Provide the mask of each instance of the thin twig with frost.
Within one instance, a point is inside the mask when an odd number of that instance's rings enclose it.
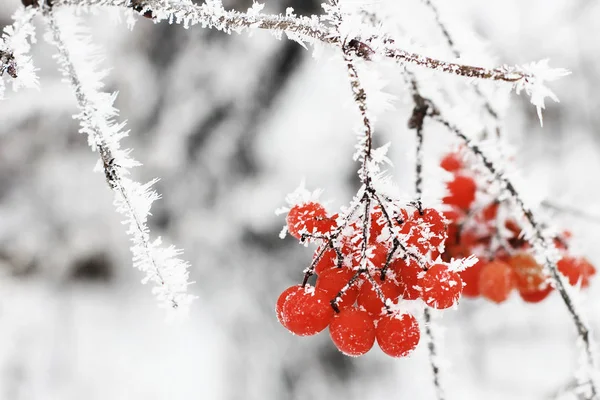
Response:
[[[415,129],[416,135],[415,189],[416,197],[420,210],[420,203],[422,199],[423,167],[423,145],[424,141],[423,126],[426,115],[430,105],[419,94],[416,80],[413,77],[411,90],[414,103],[413,113],[410,118],[408,125],[410,129]],[[438,400],[444,400],[445,396],[442,384],[440,378],[440,369],[438,362],[437,346],[433,330],[432,316],[429,307],[425,305],[423,313],[425,328],[425,335],[427,339],[429,362],[432,371],[433,379],[436,395]]]
[[[135,10],[144,15],[151,15],[156,22],[164,20],[182,24],[185,28],[195,25],[219,30],[228,33],[240,33],[249,29],[267,29],[280,38],[284,32],[292,39],[301,43],[318,41],[343,48],[352,38],[360,51],[355,52],[358,57],[369,60],[379,57],[391,58],[402,64],[407,63],[434,70],[464,77],[509,82],[518,94],[522,89],[530,96],[532,104],[536,106],[541,122],[541,111],[544,107],[545,96],[557,100],[556,96],[545,86],[546,82],[568,74],[567,70],[549,68],[546,60],[521,66],[503,66],[495,68],[487,68],[444,61],[404,50],[398,47],[395,40],[386,35],[350,38],[342,37],[336,28],[325,24],[326,18],[317,16],[299,17],[293,14],[293,9],[288,8],[286,15],[273,15],[261,13],[262,5],[255,3],[247,13],[225,10],[219,0],[211,0],[199,5],[193,3],[189,0],[172,1],[168,0],[136,0]],[[103,6],[132,8],[131,0],[55,0],[52,7],[77,6],[85,9],[95,6]]]
[[[596,387],[595,376],[597,368],[593,351],[593,346],[589,329],[572,295],[569,291],[565,278],[558,270],[557,264],[558,256],[552,240],[546,234],[532,211],[525,203],[513,184],[501,171],[483,151],[483,150],[461,131],[437,113],[431,117],[440,123],[462,140],[465,146],[478,157],[495,181],[500,183],[509,197],[523,215],[528,224],[528,231],[525,237],[532,246],[539,259],[543,260],[545,269],[550,275],[553,285],[560,294],[575,325],[579,337],[582,343],[587,370],[583,371],[586,375],[587,382],[581,382],[590,385],[591,398],[595,398],[598,392]]]
[[[456,58],[461,58],[461,53],[457,47],[454,39],[449,29],[443,21],[440,15],[438,7],[434,4],[434,0],[421,0],[431,11],[437,24],[441,31],[447,43],[449,49]],[[488,98],[483,94],[478,86],[471,86],[476,95],[482,100],[484,108],[493,119],[499,124],[499,115],[498,113],[491,104]],[[499,126],[497,126],[496,131],[497,136],[501,135]]]
[[[99,78],[103,76],[102,72],[97,72],[93,66],[93,62],[85,52],[94,48],[88,39],[77,26],[73,26],[72,31],[67,32],[69,21],[61,21],[60,28],[54,11],[44,6],[43,15],[49,29],[47,40],[56,46],[58,51],[57,58],[64,77],[71,83],[81,112],[76,118],[80,119],[81,128],[80,132],[87,134],[90,147],[99,153],[101,168],[104,172],[108,184],[115,194],[115,207],[127,218],[124,222],[128,227],[127,233],[131,236],[134,266],[145,273],[144,283],[150,281],[154,283],[153,291],[162,307],[186,311],[194,296],[187,294],[188,278],[188,264],[176,257],[182,252],[172,247],[162,248],[160,238],[151,240],[146,222],[151,204],[160,196],[150,188],[156,180],[143,185],[126,177],[129,168],[140,164],[129,156],[129,150],[120,149],[119,140],[128,134],[123,129],[124,124],[116,123],[117,110],[113,108],[114,95],[98,91],[103,86]]]
[[[35,88],[38,86],[38,78],[35,71],[30,54],[31,44],[36,42],[35,31],[32,21],[38,10],[30,7],[19,7],[12,17],[14,23],[5,27],[0,38],[0,99],[3,98],[5,84],[2,78],[5,73],[12,78],[13,88],[16,90],[22,87]]]

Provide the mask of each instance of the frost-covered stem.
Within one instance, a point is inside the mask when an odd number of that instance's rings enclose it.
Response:
[[[445,398],[444,390],[440,381],[440,368],[437,362],[438,358],[434,336],[432,330],[432,316],[428,307],[426,305],[423,313],[425,324],[425,335],[427,339],[428,353],[429,363],[432,371],[433,377],[433,381],[436,393],[437,400],[444,400]]]
[[[213,5],[209,6],[205,4],[197,5],[187,1],[181,2],[158,0],[142,0],[139,7],[140,13],[151,12],[157,20],[169,20],[189,26],[199,24],[205,27],[221,30],[229,33],[233,31],[238,33],[246,29],[264,29],[273,31],[294,33],[306,38],[341,47],[345,45],[344,41],[336,31],[312,18],[262,14],[251,14],[224,10]],[[446,73],[472,78],[486,79],[513,83],[533,77],[522,71],[509,71],[502,68],[492,69],[444,61],[403,50],[397,47],[393,39],[381,37],[372,37],[365,43],[355,39],[350,40],[357,48],[356,53],[358,57],[368,60],[372,59],[373,50],[368,46],[368,42],[385,42],[381,49],[376,51],[378,55],[394,59],[399,62],[412,64]],[[52,7],[69,6],[109,6],[126,8],[130,6],[129,0],[55,0]]]
[[[4,37],[0,39],[0,78],[6,72],[11,78],[18,78],[19,66],[13,52],[20,49],[12,49],[6,42]],[[24,13],[20,13],[21,19],[16,19],[12,26],[12,36],[20,36],[22,28],[30,25],[34,17],[37,13],[37,10],[33,9],[26,9]]]
[[[430,9],[438,26],[447,42],[449,48],[456,58],[460,58],[461,54],[457,47],[455,42],[450,32],[447,27],[443,22],[440,16],[439,10],[432,0],[422,0],[425,5]],[[485,95],[481,91],[478,86],[472,86],[475,93],[483,102],[484,107],[488,113],[494,120],[499,121],[499,115]],[[496,128],[496,132],[497,136],[500,136],[500,128]]]
[[[349,78],[354,100],[360,112],[362,119],[362,124],[364,131],[365,141],[363,150],[363,154],[360,158],[362,165],[362,174],[361,179],[366,186],[366,193],[372,192],[371,179],[368,169],[368,165],[371,160],[372,142],[372,127],[371,122],[367,114],[367,106],[366,102],[367,98],[366,93],[359,79],[357,69],[354,63],[352,55],[357,52],[350,49],[350,47],[345,46],[343,47],[344,55],[344,59],[346,63]]]
[[[413,112],[408,123],[408,127],[415,130],[416,134],[415,175],[415,191],[419,210],[422,214],[421,206],[422,190],[423,144],[424,140],[423,127],[425,118],[429,109],[429,104],[424,98],[420,96],[416,80],[412,74],[407,73],[411,78],[411,89],[414,105]],[[437,346],[433,332],[432,323],[432,317],[429,308],[425,305],[423,313],[425,324],[425,335],[427,339],[428,353],[429,362],[433,376],[433,381],[437,398],[439,400],[444,400],[444,391],[440,379],[440,368],[437,363]]]
[[[130,223],[130,233],[134,242],[132,249],[134,261],[139,267],[149,273],[148,277],[159,285],[162,290],[158,291],[161,298],[175,310],[181,306],[179,299],[186,305],[193,297],[184,293],[187,283],[187,265],[179,259],[170,259],[165,255],[165,262],[171,261],[169,273],[179,272],[181,276],[170,276],[170,282],[166,280],[160,265],[155,258],[157,254],[157,242],[150,242],[148,231],[145,221],[145,213],[143,209],[137,209],[132,202],[136,198],[135,187],[125,181],[121,166],[115,162],[115,151],[107,139],[111,134],[104,132],[100,121],[106,117],[101,115],[85,90],[70,53],[66,45],[61,31],[55,18],[53,10],[43,5],[43,14],[49,29],[53,44],[57,47],[59,64],[64,68],[63,72],[70,82],[75,94],[78,105],[82,113],[81,124],[90,136],[89,142],[99,153],[107,182],[109,186],[121,200],[123,211]],[[174,250],[170,255],[178,253]]]
[[[557,212],[571,215],[582,219],[586,221],[596,223],[600,223],[600,216],[580,209],[575,206],[571,206],[559,204],[546,200],[541,202],[542,206],[546,208],[551,209]]]
[[[433,118],[455,134],[479,159],[496,181],[501,183],[507,193],[524,216],[534,235],[529,239],[535,250],[544,261],[545,268],[549,273],[554,285],[564,302],[576,328],[578,334],[583,344],[586,362],[590,373],[595,373],[596,365],[593,353],[589,329],[574,301],[568,293],[564,276],[559,272],[555,261],[548,255],[548,251],[554,247],[551,241],[545,235],[533,212],[526,205],[511,181],[503,174],[477,145],[461,131],[439,115],[435,115]],[[588,376],[593,399],[597,394],[596,383],[592,376]]]

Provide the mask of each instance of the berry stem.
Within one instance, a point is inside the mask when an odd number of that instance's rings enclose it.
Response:
[[[522,198],[512,183],[495,165],[479,146],[477,145],[460,130],[438,114],[431,117],[443,125],[463,141],[466,146],[474,153],[496,181],[501,183],[505,190],[516,206],[524,216],[526,221],[529,226],[531,235],[527,238],[539,258],[544,260],[544,265],[550,276],[553,284],[563,300],[572,319],[579,337],[582,343],[585,365],[588,369],[586,373],[588,381],[580,383],[589,385],[592,398],[596,397],[598,393],[595,380],[592,375],[596,373],[596,362],[593,354],[589,328],[587,324],[583,319],[577,305],[568,291],[565,278],[558,270],[555,259],[551,254],[556,250],[554,245],[544,232],[542,227],[537,220],[531,209],[526,206]]]
[[[423,130],[424,121],[430,107],[429,103],[424,98],[420,96],[416,79],[409,73],[411,77],[411,88],[414,105],[413,112],[408,123],[408,127],[415,130],[416,134],[416,154],[415,158],[416,162],[415,173],[415,191],[420,214],[423,214],[421,206],[423,176],[422,178],[423,152],[424,137]],[[425,335],[427,339],[429,362],[433,376],[433,381],[436,393],[437,400],[444,400],[444,392],[440,380],[440,368],[437,362],[437,347],[434,335],[432,331],[431,316],[429,308],[425,305],[423,313],[425,324]]]
[[[425,306],[423,315],[425,322],[425,334],[427,341],[429,360],[430,365],[433,375],[433,381],[436,392],[436,396],[438,400],[444,400],[445,396],[443,388],[440,381],[440,368],[437,362],[438,358],[437,350],[435,341],[432,329],[432,316],[429,308]]]

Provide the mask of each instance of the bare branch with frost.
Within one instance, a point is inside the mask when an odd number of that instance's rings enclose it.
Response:
[[[96,49],[84,31],[78,27],[72,16],[61,16],[60,25],[54,11],[45,6],[42,12],[49,29],[46,39],[58,49],[57,59],[64,77],[69,81],[74,91],[80,111],[76,118],[80,120],[81,127],[80,132],[88,135],[88,143],[100,156],[100,168],[104,173],[108,184],[115,194],[114,203],[118,211],[126,217],[124,223],[128,228],[127,232],[131,237],[134,266],[146,274],[142,283],[152,282],[154,286],[153,291],[161,306],[170,309],[177,309],[178,313],[186,311],[194,296],[187,294],[188,280],[188,264],[177,257],[182,253],[173,247],[161,247],[161,238],[151,240],[149,230],[146,223],[151,205],[159,196],[151,187],[157,180],[142,185],[128,178],[128,169],[140,164],[129,156],[130,151],[120,148],[119,140],[128,134],[123,130],[124,124],[115,121],[118,111],[112,106],[116,96],[99,91],[103,85],[101,79],[105,73],[96,71],[94,62],[98,57],[90,58]]]

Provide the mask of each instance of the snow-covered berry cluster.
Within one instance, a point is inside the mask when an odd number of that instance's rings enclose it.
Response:
[[[278,299],[276,309],[279,322],[292,333],[302,336],[314,335],[328,327],[332,341],[340,351],[349,356],[359,356],[369,352],[376,340],[383,352],[393,357],[405,357],[418,346],[421,335],[417,319],[407,311],[408,300],[422,300],[427,306],[438,309],[446,309],[456,304],[464,287],[458,270],[470,265],[470,262],[443,262],[441,256],[447,236],[447,221],[441,212],[433,208],[424,208],[417,202],[402,207],[397,202],[373,192],[364,191],[357,202],[343,213],[331,215],[319,201],[305,199],[290,205],[287,215],[287,232],[305,244],[312,243],[317,245],[312,262],[306,270],[303,283],[287,288]],[[314,287],[307,282],[314,273],[318,276]]]
[[[475,201],[478,191],[485,192],[485,188],[477,183],[473,176],[473,169],[467,169],[459,151],[445,155],[440,164],[442,168],[453,174],[453,179],[447,183],[448,194],[443,200],[451,209],[443,214],[450,222],[448,226],[448,237],[442,258],[446,260],[473,254],[479,258],[477,264],[459,273],[465,285],[463,294],[468,297],[483,297],[496,303],[501,303],[508,299],[512,291],[516,289],[523,300],[530,303],[536,303],[545,299],[553,290],[547,271],[533,256],[530,243],[523,238],[522,229],[517,220],[510,216],[509,205],[489,196],[487,201]],[[588,287],[590,277],[596,273],[595,268],[584,258],[572,256],[569,251],[570,232],[565,232],[555,237],[554,244],[562,257],[557,264],[558,270],[567,277],[569,283],[574,286],[579,285],[583,288]]]

